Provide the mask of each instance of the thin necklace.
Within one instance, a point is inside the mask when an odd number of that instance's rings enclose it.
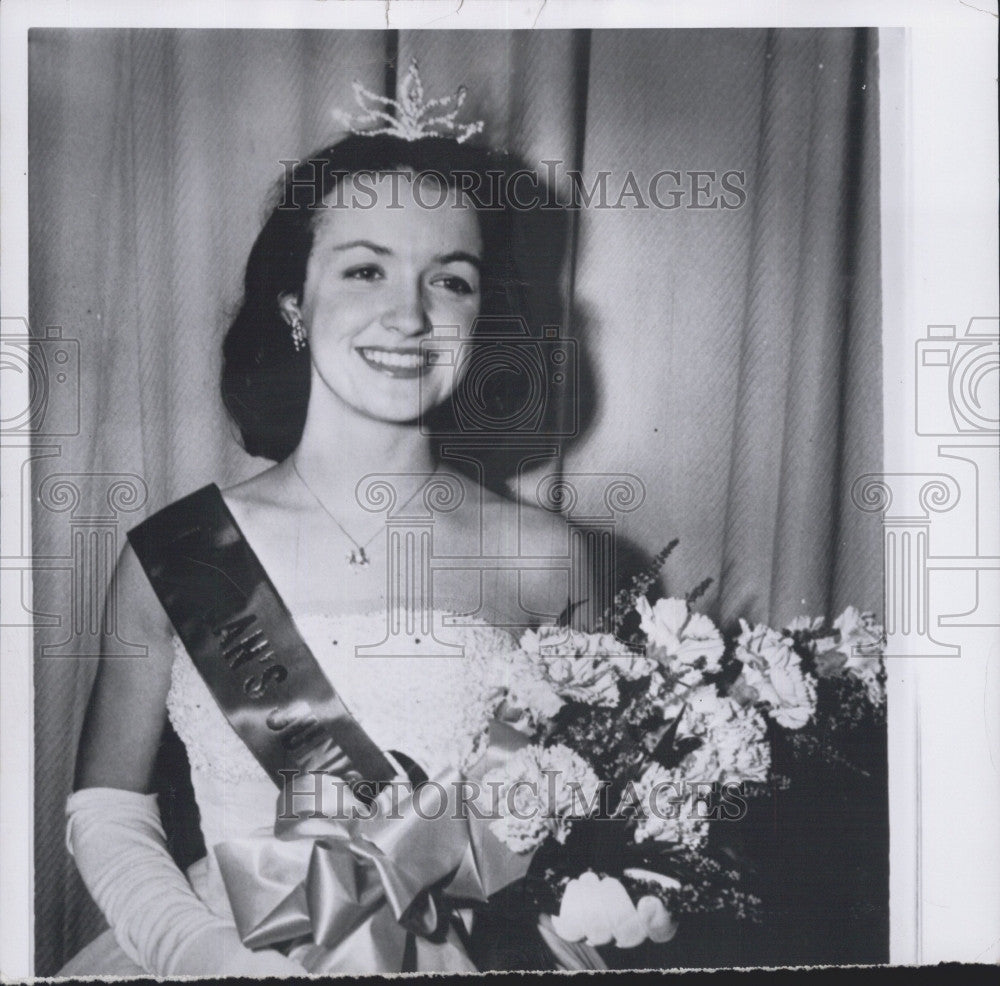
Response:
[[[305,479],[297,467],[295,460],[291,459],[291,467],[302,484],[319,506],[352,544],[353,548],[347,558],[347,563],[353,568],[357,569],[370,564],[370,559],[365,550],[384,528],[384,524],[366,541],[362,544],[347,531]],[[427,480],[415,489],[399,509],[404,510],[420,491],[426,487]]]

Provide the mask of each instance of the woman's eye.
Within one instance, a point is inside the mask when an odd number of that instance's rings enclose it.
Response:
[[[441,286],[455,294],[462,295],[471,295],[475,290],[467,280],[457,275],[447,275],[435,279],[432,283]]]
[[[345,278],[354,280],[365,281],[372,281],[380,279],[383,275],[381,268],[376,265],[363,265],[350,268],[344,274]]]

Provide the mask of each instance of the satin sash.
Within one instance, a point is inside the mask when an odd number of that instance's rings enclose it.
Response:
[[[228,721],[278,787],[283,787],[283,778],[301,772],[322,771],[374,791],[399,773],[349,713],[296,628],[291,615],[232,516],[217,487],[213,483],[168,506],[128,532],[128,538],[174,628]]]

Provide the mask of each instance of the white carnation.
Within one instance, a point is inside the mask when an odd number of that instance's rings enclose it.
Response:
[[[520,642],[521,649],[535,664],[540,676],[560,698],[592,705],[615,707],[619,701],[618,681],[623,672],[634,673],[635,669],[632,652],[611,634],[587,634],[560,627],[545,626],[535,630],[525,631]]]
[[[504,688],[508,711],[521,712],[526,726],[531,730],[554,717],[564,705],[564,700],[543,673],[537,662],[523,652],[519,652],[513,656],[506,669],[506,678]]]
[[[712,621],[703,615],[691,612],[686,600],[674,598],[658,600],[652,607],[644,596],[638,599],[636,605],[642,631],[646,634],[649,644],[649,653],[659,661],[665,671],[689,687],[698,684],[706,673],[717,671],[725,648],[724,640]]]
[[[791,729],[803,728],[815,712],[816,700],[816,686],[811,676],[803,672],[791,639],[762,624],[752,627],[740,619],[742,632],[738,640],[736,656],[744,665],[737,687],[740,693],[754,695],[756,700],[768,707],[769,715],[781,725]]]
[[[755,708],[741,706],[729,697],[719,695],[713,686],[704,686],[691,692],[687,699],[689,706],[678,725],[677,738],[693,737],[701,740],[701,745],[687,756],[680,766],[688,780],[728,782],[766,781],[771,766],[770,747],[766,739],[766,724]]]
[[[813,617],[806,615],[801,615],[790,621],[784,629],[789,633],[793,633],[797,631],[801,631],[813,633],[822,628],[825,619],[823,616]]]
[[[608,663],[622,679],[633,681],[650,676],[659,671],[659,664],[651,658],[631,652],[620,656],[610,656],[606,659]]]
[[[708,837],[708,821],[697,817],[694,795],[683,773],[677,769],[668,770],[657,763],[647,768],[635,785],[635,790],[640,804],[635,835],[636,842],[641,843],[648,840],[674,843],[696,851],[703,847]]]
[[[561,656],[566,657],[627,655],[631,653],[628,646],[609,633],[587,633],[560,626],[545,625],[536,629],[524,631],[520,641],[520,648],[528,653],[544,656]]]
[[[587,704],[615,708],[620,700],[617,678],[611,665],[604,658],[576,657],[542,657],[539,662],[540,671],[560,697]]]
[[[550,833],[560,842],[565,841],[574,818],[582,817],[595,805],[600,782],[589,764],[568,747],[558,744],[548,748],[527,746],[513,754],[503,765],[488,772],[483,779],[486,786],[496,791],[496,803],[500,816],[490,823],[490,830],[515,852],[526,852],[536,849]]]

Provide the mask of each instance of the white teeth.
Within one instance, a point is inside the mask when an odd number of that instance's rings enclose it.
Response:
[[[385,350],[364,348],[362,352],[366,359],[372,362],[387,366],[413,369],[421,367],[426,363],[423,353],[411,353],[393,352]]]

